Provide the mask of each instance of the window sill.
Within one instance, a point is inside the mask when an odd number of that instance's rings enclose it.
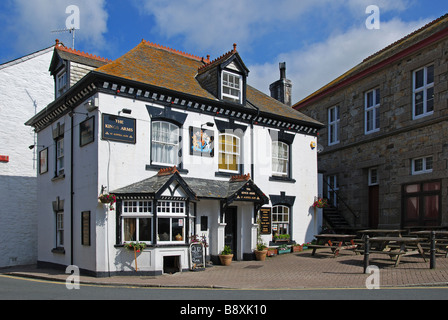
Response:
[[[157,170],[168,168],[173,166],[165,165],[161,165],[149,164],[147,165],[146,166],[146,171]],[[178,172],[184,174],[188,174],[190,170],[184,169],[177,167]]]
[[[65,254],[65,249],[62,247],[58,247],[54,248],[50,251],[53,253],[61,254]]]
[[[233,176],[238,175],[241,173],[239,172],[224,172],[219,171],[215,172],[215,177],[225,177],[229,178]]]
[[[56,176],[51,179],[51,181],[56,181],[65,179],[65,174],[60,174]]]
[[[274,181],[290,183],[296,183],[296,180],[289,177],[274,176],[270,176],[269,179],[269,181]]]

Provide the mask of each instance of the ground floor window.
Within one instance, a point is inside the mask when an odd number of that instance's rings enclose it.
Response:
[[[151,244],[156,238],[158,243],[162,244],[181,243],[185,243],[186,235],[187,211],[185,201],[158,201],[156,208],[157,215],[154,214],[154,204],[152,200],[144,201],[123,201],[121,208],[121,242],[132,242],[136,241]]]
[[[288,234],[290,234],[290,211],[289,207],[283,205],[279,205],[277,206],[273,206],[272,211],[272,227],[273,235]]]
[[[441,181],[429,181],[431,182],[416,183],[403,186],[403,226],[438,226],[440,222],[441,194]]]
[[[56,213],[56,247],[63,247],[64,245],[64,213],[63,211],[59,211],[57,212]]]

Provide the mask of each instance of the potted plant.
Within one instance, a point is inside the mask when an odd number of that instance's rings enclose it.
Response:
[[[313,203],[313,207],[316,208],[325,208],[329,207],[328,202],[328,200],[324,198],[319,198]]]
[[[232,250],[231,250],[230,246],[226,245],[225,245],[223,250],[219,256],[221,264],[225,266],[229,266],[230,265],[233,258]]]
[[[138,271],[137,260],[137,253],[139,253],[144,249],[146,248],[146,243],[141,243],[137,241],[137,242],[124,243],[124,247],[129,250],[133,250],[134,251],[135,267],[135,271]]]
[[[114,194],[110,194],[106,193],[107,194],[102,194],[98,197],[99,201],[103,204],[109,204],[109,208],[110,210],[114,210],[113,204],[116,202],[116,197]]]
[[[267,247],[262,243],[258,243],[255,252],[256,260],[261,261],[265,261],[265,260],[267,253]]]
[[[277,249],[275,248],[267,248],[267,255],[268,257],[272,257],[276,255],[277,255]]]
[[[303,250],[303,245],[295,244],[293,245],[292,246],[292,252],[302,252]]]
[[[281,242],[289,242],[290,240],[290,235],[288,234],[276,234],[274,237],[274,242],[278,243]]]
[[[281,245],[280,245],[277,250],[279,255],[282,254],[290,253],[291,252],[291,248],[290,248],[285,244]]]

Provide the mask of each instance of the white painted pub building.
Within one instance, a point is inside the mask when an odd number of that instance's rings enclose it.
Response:
[[[316,139],[322,124],[247,85],[248,70],[234,46],[233,50],[212,61],[144,41],[121,57],[89,72],[67,90],[60,93],[56,100],[26,123],[36,129],[38,137],[37,147],[39,156],[38,193],[39,228],[38,237],[38,264],[60,266],[76,265],[83,271],[100,277],[136,271],[148,274],[160,274],[169,270],[181,271],[190,269],[190,242],[193,235],[206,238],[207,243],[206,254],[214,263],[226,244],[231,246],[236,260],[253,259],[256,246],[260,239],[268,246],[275,234],[289,234],[296,243],[311,241],[318,230],[320,221],[312,206],[318,194],[318,183]],[[135,255],[124,246],[132,242],[145,242],[146,248]],[[259,208],[268,213],[267,225],[260,232],[257,225]],[[116,200],[114,204],[103,204],[98,199],[101,194],[113,194]],[[52,73],[61,77],[65,68],[54,60]]]

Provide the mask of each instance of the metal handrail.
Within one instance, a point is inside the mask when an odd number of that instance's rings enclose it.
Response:
[[[335,191],[328,182],[324,179],[322,179],[324,182],[331,190],[336,196],[338,200],[340,200],[354,217],[354,222],[355,226],[357,223],[357,219],[359,219],[359,215],[354,212],[353,210],[339,194],[336,190]]]

